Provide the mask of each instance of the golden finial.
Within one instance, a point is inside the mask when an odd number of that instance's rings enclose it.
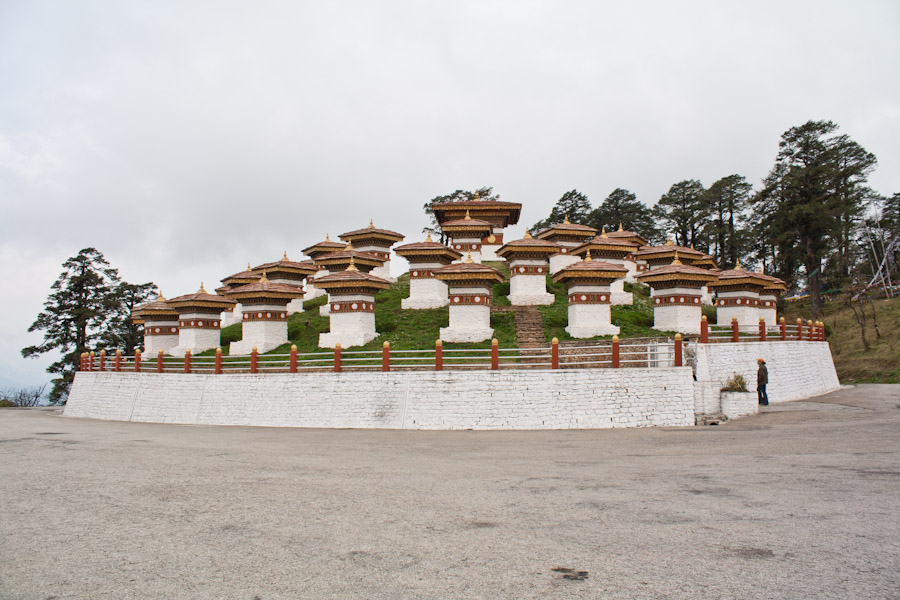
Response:
[[[349,241],[348,241],[345,247],[345,249],[346,251],[350,251],[354,250],[352,243],[352,240],[351,240]]]
[[[586,253],[585,262],[592,262],[592,259],[591,254],[589,248]]]
[[[602,226],[601,235],[600,237],[605,238],[607,237],[607,234],[605,226],[606,225]]]
[[[480,191],[476,191],[474,200],[476,201],[480,201]]]
[[[264,270],[261,277],[260,281],[263,282],[268,282],[266,271]]]
[[[249,261],[248,260],[247,267],[247,271],[253,270],[252,269],[251,262]]]
[[[468,209],[467,208],[464,219],[467,220],[471,220],[470,214]]]
[[[623,231],[623,226],[621,221],[620,221],[618,229],[619,232]]]
[[[667,240],[665,244],[665,245],[669,246],[674,245],[674,242],[672,241],[671,234],[667,235]]]
[[[370,218],[370,222],[369,227],[370,229],[374,228],[373,220],[374,219]]]
[[[671,264],[676,265],[680,265],[682,264],[679,258],[677,250],[676,249],[673,260]]]
[[[355,265],[355,261],[353,255],[352,257],[351,255],[349,264],[346,270],[351,271],[358,271],[357,267]]]
[[[424,241],[429,242],[433,242],[432,238],[431,237],[431,233],[429,230],[427,233],[426,240]]]
[[[568,214],[566,214],[564,218],[564,223],[569,224],[570,222],[568,216]]]
[[[740,259],[738,258],[736,262],[735,270],[742,270]]]
[[[285,250],[283,255],[283,259],[281,260],[287,261],[289,260],[288,255],[286,250]]]
[[[526,231],[526,232],[523,239],[533,239],[532,236],[529,231]]]
[[[167,301],[160,290],[158,293],[157,301],[163,302]]]
[[[470,250],[467,254],[467,259],[466,257],[465,263],[470,264],[474,262],[472,259]]]
[[[199,289],[197,293],[206,293],[203,282],[201,280],[201,284]]]
[[[330,234],[328,233],[326,233],[326,237],[325,240],[326,242],[330,242]]]
[[[759,267],[758,272],[761,274],[765,274],[764,267],[765,266],[761,263]]]
[[[690,248],[693,249],[694,249],[694,245],[692,241],[690,244]]]

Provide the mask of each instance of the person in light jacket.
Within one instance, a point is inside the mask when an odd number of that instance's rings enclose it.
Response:
[[[763,358],[759,358],[757,362],[759,366],[758,370],[757,379],[758,403],[763,406],[767,406],[769,402],[766,390],[766,386],[768,382],[768,373],[766,364]]]

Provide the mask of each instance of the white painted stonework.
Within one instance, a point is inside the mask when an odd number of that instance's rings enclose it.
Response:
[[[449,307],[449,326],[440,330],[440,339],[446,342],[479,342],[493,338],[493,330],[490,325],[490,306],[464,305],[455,305],[451,303]],[[484,288],[472,288],[471,293],[485,293]],[[454,288],[453,293],[457,293],[457,288]],[[467,291],[459,291],[459,293],[467,293]]]
[[[739,325],[739,327],[749,329],[754,327],[758,327],[759,319],[759,312],[757,306],[747,305],[742,305],[738,306],[721,306],[717,307],[717,325],[730,326],[732,319],[736,317]],[[718,300],[737,298],[745,298],[758,299],[758,293],[746,291],[732,292],[723,291],[718,293]]]
[[[685,334],[699,334],[702,315],[702,304],[657,305],[655,299],[668,296],[685,294],[695,296],[699,293],[697,288],[686,288],[676,287],[663,289],[653,289],[651,293],[651,302],[653,302],[654,320],[653,328],[660,331],[673,332]]]
[[[181,357],[185,355],[186,351],[190,350],[193,355],[208,350],[218,348],[220,344],[220,328],[204,328],[180,327],[178,345],[169,350],[169,355]],[[219,322],[219,314],[197,313],[179,313],[179,321],[196,321],[206,323]]]
[[[633,283],[637,282],[636,275],[639,273],[636,262],[632,260],[623,260],[622,263],[628,270],[625,277],[625,281],[629,283]]]
[[[326,303],[318,307],[318,311],[320,316],[329,316],[330,314],[331,297],[328,296]]]
[[[767,326],[772,327],[778,325],[779,323],[776,312],[777,299],[775,295],[771,294],[760,294],[759,299],[760,303],[758,309],[758,318],[764,320]],[[765,306],[768,301],[769,306]]]
[[[346,428],[441,429],[575,429],[694,425],[693,384],[690,367],[667,368],[540,370],[491,372],[427,371],[236,375],[81,372],[77,374],[63,415],[67,417],[191,424]]]
[[[720,392],[720,397],[721,413],[731,420],[742,417],[757,414],[759,409],[758,400],[758,396],[756,392]]]
[[[255,346],[261,354],[288,342],[287,321],[261,321],[243,320],[242,329],[242,339],[236,342],[232,342],[229,347],[229,355],[249,355]],[[266,315],[285,313],[286,309],[284,305],[273,304],[269,305],[263,304],[244,305],[244,314],[257,316],[261,314]]]
[[[401,309],[430,309],[441,308],[449,303],[447,283],[433,278],[410,278],[409,282],[410,288],[410,297],[401,300]],[[419,269],[436,269],[445,265],[438,263],[424,265],[425,264],[410,265],[410,273]]]
[[[531,259],[515,258],[509,261],[510,275],[510,291],[508,298],[513,306],[549,305],[555,303],[555,296],[546,291],[546,275],[549,270],[548,261],[540,259]],[[542,267],[543,274],[523,274],[518,271],[528,267]]]
[[[287,311],[288,315],[290,315],[303,312],[303,308],[304,298],[298,298],[290,301],[287,305]]]
[[[144,354],[151,356],[156,356],[161,349],[165,353],[170,353],[172,349],[178,345],[179,339],[178,332],[168,335],[157,334],[151,335],[144,335]],[[178,321],[172,322],[157,322],[152,325],[154,327],[166,328],[170,329],[175,326],[177,332]],[[145,331],[149,325],[145,324]]]
[[[375,316],[373,312],[351,312],[341,313],[333,310],[329,315],[330,329],[328,333],[321,333],[319,337],[319,347],[326,348],[335,348],[338,343],[343,348],[364,345],[378,336],[375,326]],[[332,294],[331,300],[335,302],[352,304],[361,302],[374,303],[374,296],[362,294]]]
[[[481,243],[481,238],[477,237],[470,237],[463,235],[463,236],[451,238],[449,246],[458,252],[462,252],[462,258],[452,262],[457,263],[465,262],[470,255],[472,262],[481,264],[483,258],[483,245],[480,250],[471,250],[472,245],[477,245]],[[488,259],[492,261],[497,259]]]
[[[307,283],[305,287],[305,299],[308,300],[322,296],[326,294],[325,290],[315,287],[311,282],[312,280],[321,278],[329,274],[328,269],[319,269],[311,278],[307,278]]]
[[[549,263],[550,273],[555,274],[565,268],[582,260],[579,256],[561,252],[550,256]],[[559,242],[562,246],[562,242]]]
[[[712,293],[707,285],[700,288],[701,302],[702,304],[711,306],[715,304]]]
[[[612,302],[613,305],[633,305],[633,294],[630,292],[625,292],[624,287],[625,279],[620,279],[613,282],[610,287]]]
[[[242,303],[237,303],[232,310],[223,311],[220,315],[220,324],[221,328],[229,326],[242,321]]]
[[[568,308],[568,325],[565,330],[574,338],[587,338],[605,335],[617,335],[620,331],[619,327],[611,324],[611,304],[589,304],[569,303]],[[578,296],[590,294],[603,294],[609,296],[610,292],[610,286],[577,284],[569,286],[568,291],[569,296]]]

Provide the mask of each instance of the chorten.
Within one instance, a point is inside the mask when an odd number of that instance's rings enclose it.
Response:
[[[319,335],[319,347],[333,348],[339,344],[343,347],[360,346],[366,344],[378,335],[375,328],[375,294],[380,290],[389,288],[391,284],[386,280],[358,270],[352,258],[350,264],[346,270],[335,272],[316,279],[312,284],[328,293],[330,300],[329,320],[330,324],[330,331]]]
[[[649,270],[657,267],[670,265],[677,254],[681,263],[692,266],[716,266],[709,255],[689,247],[677,246],[669,236],[665,244],[654,246],[645,246],[634,252],[635,259],[646,261]]]
[[[622,223],[620,222],[617,231],[607,232],[607,237],[632,243],[635,247],[640,248],[648,245],[649,241],[637,233],[630,231],[624,229]]]
[[[482,263],[482,256],[483,240],[491,235],[492,224],[487,221],[470,217],[469,211],[465,211],[464,218],[446,221],[441,224],[442,230],[450,239],[450,247],[460,253],[467,253],[475,263]],[[498,260],[494,252],[494,260]]]
[[[326,239],[302,250],[302,253],[308,256],[315,262],[317,258],[327,254],[336,252],[345,248],[347,244],[330,240],[330,236],[326,233]],[[316,298],[325,294],[324,290],[313,285],[311,287],[307,281],[306,298],[308,300]],[[312,278],[315,279],[329,274],[329,272],[324,266],[320,266],[316,263],[319,270]]]
[[[487,265],[475,263],[470,255],[464,262],[452,264],[434,271],[434,276],[448,285],[449,291],[449,326],[440,330],[440,339],[449,342],[478,342],[490,339],[493,335],[493,330],[490,325],[490,314],[492,299],[493,285],[503,282],[503,276],[499,271]]]
[[[568,325],[565,330],[574,338],[586,338],[604,335],[615,335],[619,333],[619,327],[611,324],[611,284],[625,277],[627,270],[623,265],[605,261],[594,261],[589,250],[585,253],[585,259],[563,269],[552,276],[553,282],[566,284],[568,294]]]
[[[260,279],[254,283],[232,289],[226,293],[227,297],[240,302],[242,306],[242,340],[230,344],[229,355],[241,355],[250,354],[254,347],[260,352],[267,352],[288,342],[287,322],[288,314],[287,307],[290,302],[303,296],[303,290],[295,285],[270,281],[264,271]]]
[[[702,314],[701,288],[717,280],[717,274],[709,270],[682,263],[676,250],[670,264],[656,267],[637,276],[637,280],[652,287],[651,297],[654,309],[654,329],[687,334],[699,334]]]
[[[247,270],[233,274],[221,280],[223,285],[215,290],[216,294],[223,296],[229,291],[234,288],[256,282],[261,277],[260,273],[254,272],[248,261]],[[242,321],[242,308],[240,303],[236,303],[231,310],[223,311],[220,316],[220,323],[221,327],[225,327]]]
[[[347,232],[339,236],[341,240],[352,243],[357,250],[371,254],[384,259],[384,263],[370,272],[374,275],[395,283],[396,278],[392,277],[390,271],[391,247],[405,238],[402,234],[389,230],[376,228],[370,219],[369,227],[363,229]]]
[[[491,227],[489,232],[479,240],[480,245],[479,252],[481,256],[476,262],[482,260],[495,261],[500,259],[495,253],[503,243],[503,230],[507,227],[516,224],[519,219],[522,205],[518,203],[505,202],[497,200],[481,200],[477,192],[474,200],[431,204],[431,208],[435,218],[445,233],[447,231],[443,225],[447,222],[462,219],[468,211],[472,219],[488,222]],[[467,253],[467,249],[453,248]]]
[[[305,280],[317,273],[318,269],[312,261],[291,261],[285,251],[281,260],[263,264],[255,267],[251,270],[256,273],[265,273],[270,282],[291,285],[301,290],[301,296],[290,301],[286,306],[288,315],[303,311],[303,299],[302,292]]]
[[[761,265],[758,274],[764,277],[769,282],[759,293],[759,302],[758,309],[759,319],[764,321],[768,327],[774,326],[778,324],[777,315],[777,298],[785,292],[787,287],[784,281],[776,277],[765,274]]]
[[[549,261],[550,273],[555,274],[567,266],[580,262],[580,258],[572,255],[571,251],[596,235],[598,230],[588,226],[569,222],[567,215],[563,222],[552,225],[535,233],[537,239],[545,240],[559,244],[560,248],[559,252],[550,256]]]
[[[625,277],[614,281],[611,286],[612,305],[633,305],[633,294],[624,290],[624,283],[629,277],[633,280],[638,271],[632,256],[637,249],[633,241],[622,238],[611,238],[604,229],[601,234],[584,243],[570,252],[577,257],[583,258],[589,253],[595,259],[623,266],[626,270]]]
[[[178,344],[179,336],[179,329],[178,314],[167,302],[160,292],[157,299],[141,306],[139,314],[144,326],[144,353],[149,356],[155,356],[160,349],[167,353]]]
[[[327,254],[321,255],[315,259],[315,263],[325,269],[328,274],[334,274],[348,269],[352,263],[359,272],[370,273],[384,265],[385,259],[370,253],[356,250],[351,241],[342,250]],[[329,298],[329,302],[319,308],[320,315],[326,317],[329,313],[331,301]]]
[[[406,259],[409,263],[409,279],[410,293],[409,297],[401,300],[401,309],[428,309],[439,308],[447,305],[449,301],[447,284],[435,278],[434,271],[447,265],[462,257],[461,253],[442,244],[433,241],[429,233],[425,241],[403,245],[393,249],[396,254]]]
[[[200,289],[194,293],[180,296],[170,300],[166,303],[178,313],[178,319],[179,337],[177,346],[171,348],[170,353],[175,356],[183,356],[188,349],[194,354],[219,347],[220,343],[220,316],[223,311],[232,309],[235,304],[234,300],[221,296],[207,293],[201,282]]]
[[[536,305],[545,305],[554,304],[555,296],[546,291],[546,277],[549,272],[548,258],[560,252],[561,246],[555,242],[534,238],[527,232],[523,239],[508,242],[497,251],[498,256],[508,261],[510,273],[510,288],[509,299],[511,304],[515,306]]]
[[[708,285],[717,293],[717,324],[722,325],[727,325],[731,323],[732,319],[736,318],[740,326],[748,327],[754,327],[758,326],[760,316],[759,312],[760,294],[766,287],[772,283],[766,276],[750,271],[743,270],[739,260],[734,269],[719,272],[717,281]]]

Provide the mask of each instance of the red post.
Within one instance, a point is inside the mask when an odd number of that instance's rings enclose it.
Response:
[[[334,372],[342,372],[341,355],[341,344],[336,344],[334,351]]]
[[[156,371],[161,374],[164,370],[163,359],[164,361],[164,351],[159,349],[156,363]]]
[[[214,366],[214,374],[222,374],[223,370],[223,357],[221,348],[217,348],[215,353]]]
[[[290,359],[289,368],[291,373],[298,373],[298,353],[296,345],[292,345],[290,352]]]
[[[762,317],[759,322],[759,341],[766,341],[767,333],[767,328],[765,320]]]
[[[819,340],[824,342],[825,340],[826,342],[826,335],[824,322],[820,322],[820,336]]]
[[[134,359],[134,372],[141,372],[141,353],[140,349],[136,349]]]
[[[435,343],[435,370],[439,371],[443,370],[443,349],[442,340],[437,339]]]
[[[797,318],[797,339],[798,341],[802,341],[803,337],[803,322],[801,318]]]
[[[559,369],[559,342],[558,338],[554,337],[551,343],[551,369]]]
[[[733,317],[731,324],[731,342],[739,342],[739,325],[736,317]]]
[[[703,315],[701,319],[700,330],[700,343],[709,343],[709,326],[707,316]]]
[[[498,340],[495,338],[493,338],[491,344],[491,370],[499,370],[499,353]]]
[[[106,355],[106,351],[102,349],[100,352],[99,367],[100,372],[105,370]]]
[[[253,374],[258,373],[258,351],[257,347],[253,347],[251,351],[250,360],[250,372]]]
[[[390,345],[388,341],[383,342],[382,355],[382,371],[386,372],[390,371]]]
[[[80,371],[86,371],[86,353],[82,352],[80,356],[79,372]]]
[[[786,325],[785,318],[781,316],[779,326],[780,324],[780,336],[782,341],[786,341],[787,337]]]
[[[675,337],[674,344],[674,366],[678,367],[683,366],[683,346],[682,335],[678,332]]]
[[[808,320],[807,329],[808,333],[807,334],[807,341],[815,341],[816,337],[814,330],[813,320]]]
[[[116,349],[116,355],[114,361],[114,372],[121,372],[122,358],[122,354],[120,349]]]
[[[612,339],[612,368],[620,368],[620,354],[619,339],[618,335],[614,335]]]
[[[88,361],[88,371],[93,371],[95,354],[92,350],[89,354]]]
[[[191,350],[187,350],[185,354],[184,361],[184,373],[191,373],[192,359],[192,355],[190,351]]]

